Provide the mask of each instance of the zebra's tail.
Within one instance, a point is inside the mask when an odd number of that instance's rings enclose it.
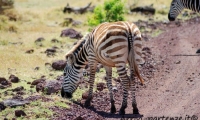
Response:
[[[139,68],[138,70],[138,65],[135,60],[134,56],[135,56],[133,48],[132,48],[129,53],[129,64],[133,64],[129,66],[132,67],[130,66],[134,67],[131,69],[133,69],[135,74],[139,79],[142,84],[144,84],[144,81],[140,75]]]
[[[139,69],[138,68],[138,64],[142,64],[144,63],[144,59],[142,57],[142,40],[141,35],[139,31],[139,28],[136,35],[131,37],[130,35],[129,41],[131,45],[129,46],[131,47],[129,53],[129,64],[132,64],[129,66],[132,66],[136,76],[137,76],[142,84],[144,84],[144,81],[140,75]]]

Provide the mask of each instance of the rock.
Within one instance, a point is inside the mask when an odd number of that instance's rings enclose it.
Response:
[[[24,106],[24,105],[29,103],[29,101],[22,100],[16,99],[6,99],[8,100],[4,100],[3,102],[5,106],[15,107],[18,106]]]
[[[35,67],[34,70],[37,71],[41,68],[39,67]]]
[[[180,64],[182,62],[180,61],[176,61],[175,64]]]
[[[73,120],[86,120],[80,116],[78,116],[78,117]]]
[[[17,117],[26,116],[26,113],[24,111],[20,110],[16,110],[15,113],[16,118]]]
[[[56,51],[57,50],[53,48],[49,48],[47,49],[46,49],[45,53],[55,53]]]
[[[44,91],[44,83],[38,83],[36,86],[36,90],[37,92]]]
[[[15,95],[17,96],[13,96],[12,99],[24,100],[23,99],[23,97],[19,95]]]
[[[56,80],[46,80],[45,82],[37,84],[36,87],[36,91],[38,92],[42,91],[44,93],[48,95],[51,95],[52,93],[56,93],[60,91],[61,89],[61,82],[60,82]]]
[[[100,91],[102,91],[105,87],[106,89],[105,83],[97,83],[97,90]]]
[[[54,38],[50,41],[53,43],[60,43],[60,41]]]
[[[6,109],[6,105],[5,107],[4,103],[0,102],[0,112]]]
[[[0,85],[0,89],[5,89],[6,87],[7,86]]]
[[[1,79],[0,84],[6,86],[6,85],[10,85],[11,83],[5,79]]]
[[[88,92],[86,92],[82,94],[82,99],[87,99],[88,97]]]
[[[32,49],[28,50],[24,53],[26,53],[31,54],[35,51]]]
[[[200,53],[200,49],[199,48],[196,52],[196,53]]]
[[[45,39],[43,37],[39,37],[39,38],[35,40],[35,43],[44,41]]]
[[[69,28],[64,30],[61,32],[60,38],[61,37],[70,37],[72,39],[80,39],[84,36],[79,32],[78,32],[71,28]]]
[[[45,79],[41,78],[36,80],[35,80],[30,84],[33,85],[37,85],[37,84],[45,81]]]
[[[17,92],[25,89],[23,88],[25,87],[21,86],[19,87],[18,87],[12,90],[13,92]]]
[[[0,77],[0,85],[1,83],[1,82],[8,81],[4,78]]]
[[[60,91],[61,89],[61,83],[59,81],[55,80],[47,80],[49,81],[45,81],[47,82],[45,83],[43,92],[45,92],[45,94],[50,95],[53,93],[56,93]]]
[[[10,75],[9,80],[13,83],[18,83],[19,82],[19,78],[14,75]]]
[[[31,84],[31,82],[27,82],[27,84]]]
[[[59,60],[52,63],[52,68],[56,70],[63,70],[67,64],[67,62],[63,60]]]

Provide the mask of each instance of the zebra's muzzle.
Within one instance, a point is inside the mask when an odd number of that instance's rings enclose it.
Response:
[[[65,92],[62,86],[61,92],[61,96],[64,98],[72,98],[72,94],[68,92]]]
[[[171,21],[174,21],[175,19],[175,18],[170,16],[170,12],[168,15],[168,19]]]

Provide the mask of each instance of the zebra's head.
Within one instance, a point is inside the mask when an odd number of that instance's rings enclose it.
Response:
[[[183,3],[179,0],[172,0],[170,8],[168,15],[168,18],[170,21],[174,21],[179,14],[180,12],[181,14],[181,12],[184,8]]]
[[[80,73],[81,68],[75,65],[75,60],[76,60],[74,55],[72,54],[70,54],[66,56],[67,60],[67,64],[65,68],[64,69],[64,80],[62,86],[61,92],[61,96],[65,98],[71,98],[74,91],[77,89],[79,81],[80,81],[82,76],[81,71]]]

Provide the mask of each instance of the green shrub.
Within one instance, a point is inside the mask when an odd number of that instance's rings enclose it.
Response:
[[[94,13],[93,14],[88,20],[88,24],[91,26],[95,26],[99,24],[104,22],[108,22],[123,21],[124,19],[125,8],[124,3],[122,0],[108,0],[104,2],[104,6],[102,7],[103,6],[98,6],[94,9]]]

